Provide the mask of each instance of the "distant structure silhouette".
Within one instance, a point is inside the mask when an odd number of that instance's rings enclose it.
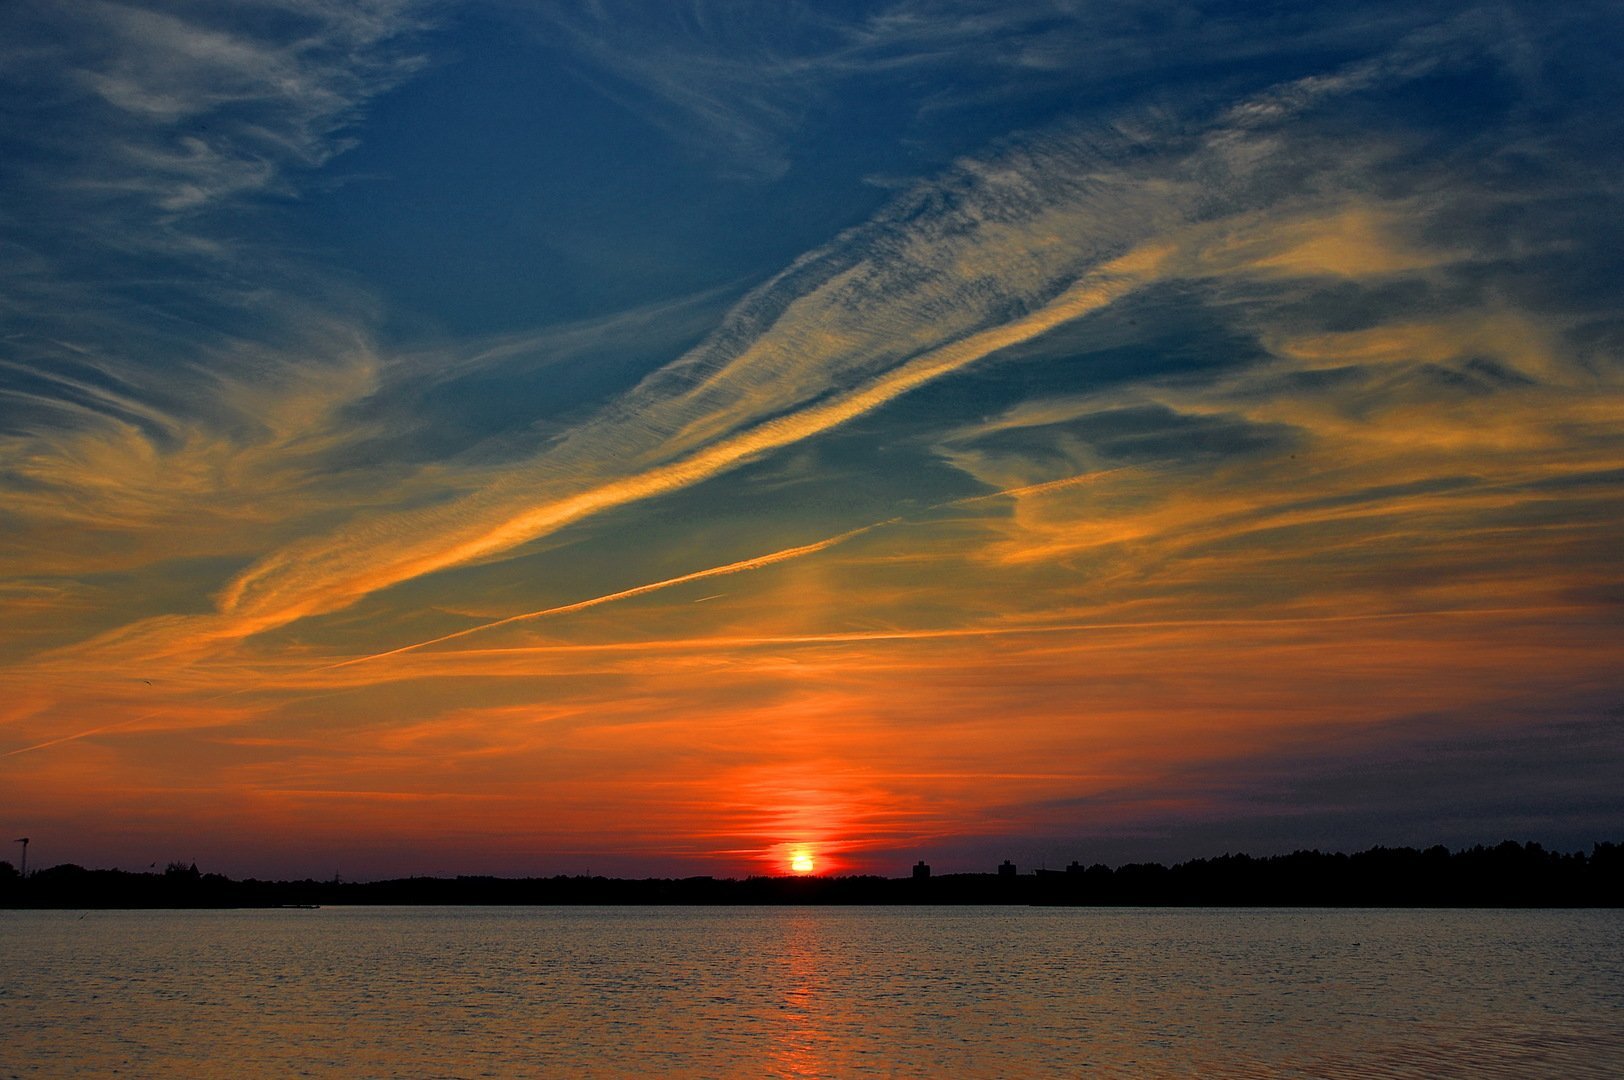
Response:
[[[30,838],[26,837],[18,838],[13,842],[19,843],[22,847],[20,876],[26,878],[27,874],[27,850]]]
[[[912,875],[893,879],[874,876],[622,879],[569,876],[515,879],[490,877],[414,878],[368,882],[232,880],[176,860],[160,872],[94,871],[71,863],[30,871],[26,882],[9,862],[0,862],[0,909],[313,907],[319,905],[533,905],[980,904],[1062,906],[1329,907],[1624,907],[1624,844],[1598,841],[1589,852],[1548,852],[1537,843],[1508,842],[1459,850],[1376,847],[1351,854],[1304,851],[1261,857],[1232,854],[1174,864],[1142,863],[1041,868],[1021,876],[1011,859],[985,872],[932,875],[922,859]]]

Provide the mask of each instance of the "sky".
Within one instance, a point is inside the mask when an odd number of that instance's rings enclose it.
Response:
[[[31,864],[142,867],[180,859],[236,876],[621,874],[903,873],[919,858],[943,872],[1285,851],[1532,840],[1569,851],[1624,836],[1624,64],[1624,10],[1611,3],[896,0],[882,3],[365,0],[11,0],[0,16],[0,826],[32,839]]]

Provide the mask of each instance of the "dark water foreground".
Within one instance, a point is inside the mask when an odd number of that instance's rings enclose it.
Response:
[[[894,879],[874,876],[627,879],[582,876],[521,879],[487,877],[415,878],[370,882],[238,881],[177,864],[160,874],[55,866],[24,878],[0,873],[0,908],[273,907],[287,905],[533,905],[792,904],[885,905],[1093,905],[1412,907],[1603,907],[1624,905],[1624,846],[1601,842],[1588,853],[1561,853],[1511,841],[1467,850],[1378,848],[1350,855],[1312,851],[1265,858],[1231,855],[1173,865],[1134,864],[1113,868],[1102,865],[1020,874],[958,874]]]
[[[1624,913],[1616,910],[1304,910],[955,907],[345,908],[310,910],[11,912],[0,915],[0,1077],[127,1076],[641,1076],[1618,1077],[1624,1057]]]

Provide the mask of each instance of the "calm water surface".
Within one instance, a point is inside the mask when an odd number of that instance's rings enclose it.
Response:
[[[0,1076],[769,1076],[1441,1076],[1624,1077],[1624,912],[1555,912],[947,908],[327,908],[314,911],[126,912],[0,912]]]

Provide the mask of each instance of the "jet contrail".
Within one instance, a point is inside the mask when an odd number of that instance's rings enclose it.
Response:
[[[510,616],[385,651],[310,669],[310,674],[347,667],[399,655],[518,622],[570,613],[699,580],[746,572],[824,551],[855,537],[904,520],[901,516],[862,526],[822,540],[567,604]],[[924,512],[1012,495],[1038,494],[1082,483],[1110,473],[1139,469],[1139,465],[1079,474],[1036,484],[1022,486],[951,500],[924,508]],[[786,643],[815,641],[834,642],[862,637],[870,639],[970,636],[977,634],[1035,632],[1006,627],[1000,631],[979,630],[904,632],[892,634],[828,635],[770,640]],[[7,751],[0,755],[7,757],[39,750],[130,726],[163,714],[160,710]],[[248,692],[248,688],[240,688],[205,700],[211,702]],[[1034,631],[1043,632],[1077,627],[1052,627]],[[711,600],[722,594],[701,598]]]
[[[397,648],[328,665],[315,670],[327,671],[397,655],[519,622],[570,613],[699,580],[754,570],[825,550],[852,538],[901,519],[893,519],[864,526],[816,542],[678,576],[571,603],[510,616]]]
[[[1140,472],[1148,465],[1130,465],[1110,469],[1086,472],[1052,480],[959,498],[939,505],[944,506],[958,506],[1005,497],[1042,494],[1095,481],[1104,477],[1126,472]],[[1148,463],[1154,465],[1160,462]]]
[[[983,359],[1107,307],[1157,278],[1174,245],[1143,246],[1089,271],[1041,307],[1008,322],[968,334],[925,351],[850,390],[765,419],[671,461],[507,513],[483,529],[397,551],[385,564],[370,563],[366,574],[350,569],[354,544],[346,540],[324,551],[283,551],[242,572],[220,595],[221,612],[235,621],[228,635],[243,637],[350,604],[382,588],[500,553],[609,510],[684,489],[734,469],[748,460],[829,431]]]
[[[391,657],[518,622],[570,613],[699,580],[749,571],[823,551],[864,533],[903,521],[900,516],[860,527],[819,541],[606,594],[580,601],[510,616],[396,648],[323,666],[314,671],[328,671]],[[925,508],[925,512],[1012,495],[1040,494],[1090,481],[1114,473],[1139,470],[1140,466],[1125,466],[1117,469],[1083,473],[1046,482],[1022,486],[951,500]]]
[[[1572,613],[1590,610],[1579,605],[1538,605],[1529,607],[1420,609],[1410,611],[1247,618],[1121,620],[866,631],[848,631],[817,634],[695,638],[578,644],[532,645],[439,654],[444,657],[519,654],[607,653],[646,650],[669,651],[809,645],[834,645],[869,642],[920,641],[1115,631],[1216,628],[1231,627],[1241,629],[1354,623],[1395,622],[1433,618]],[[341,664],[313,670],[326,671]],[[345,662],[358,663],[370,657]]]
[[[9,757],[28,752],[39,750],[102,733],[127,727],[165,714],[169,710],[159,709],[143,714],[82,731],[6,751],[0,756]],[[202,700],[200,704],[208,704],[248,692],[250,688],[238,688]]]

